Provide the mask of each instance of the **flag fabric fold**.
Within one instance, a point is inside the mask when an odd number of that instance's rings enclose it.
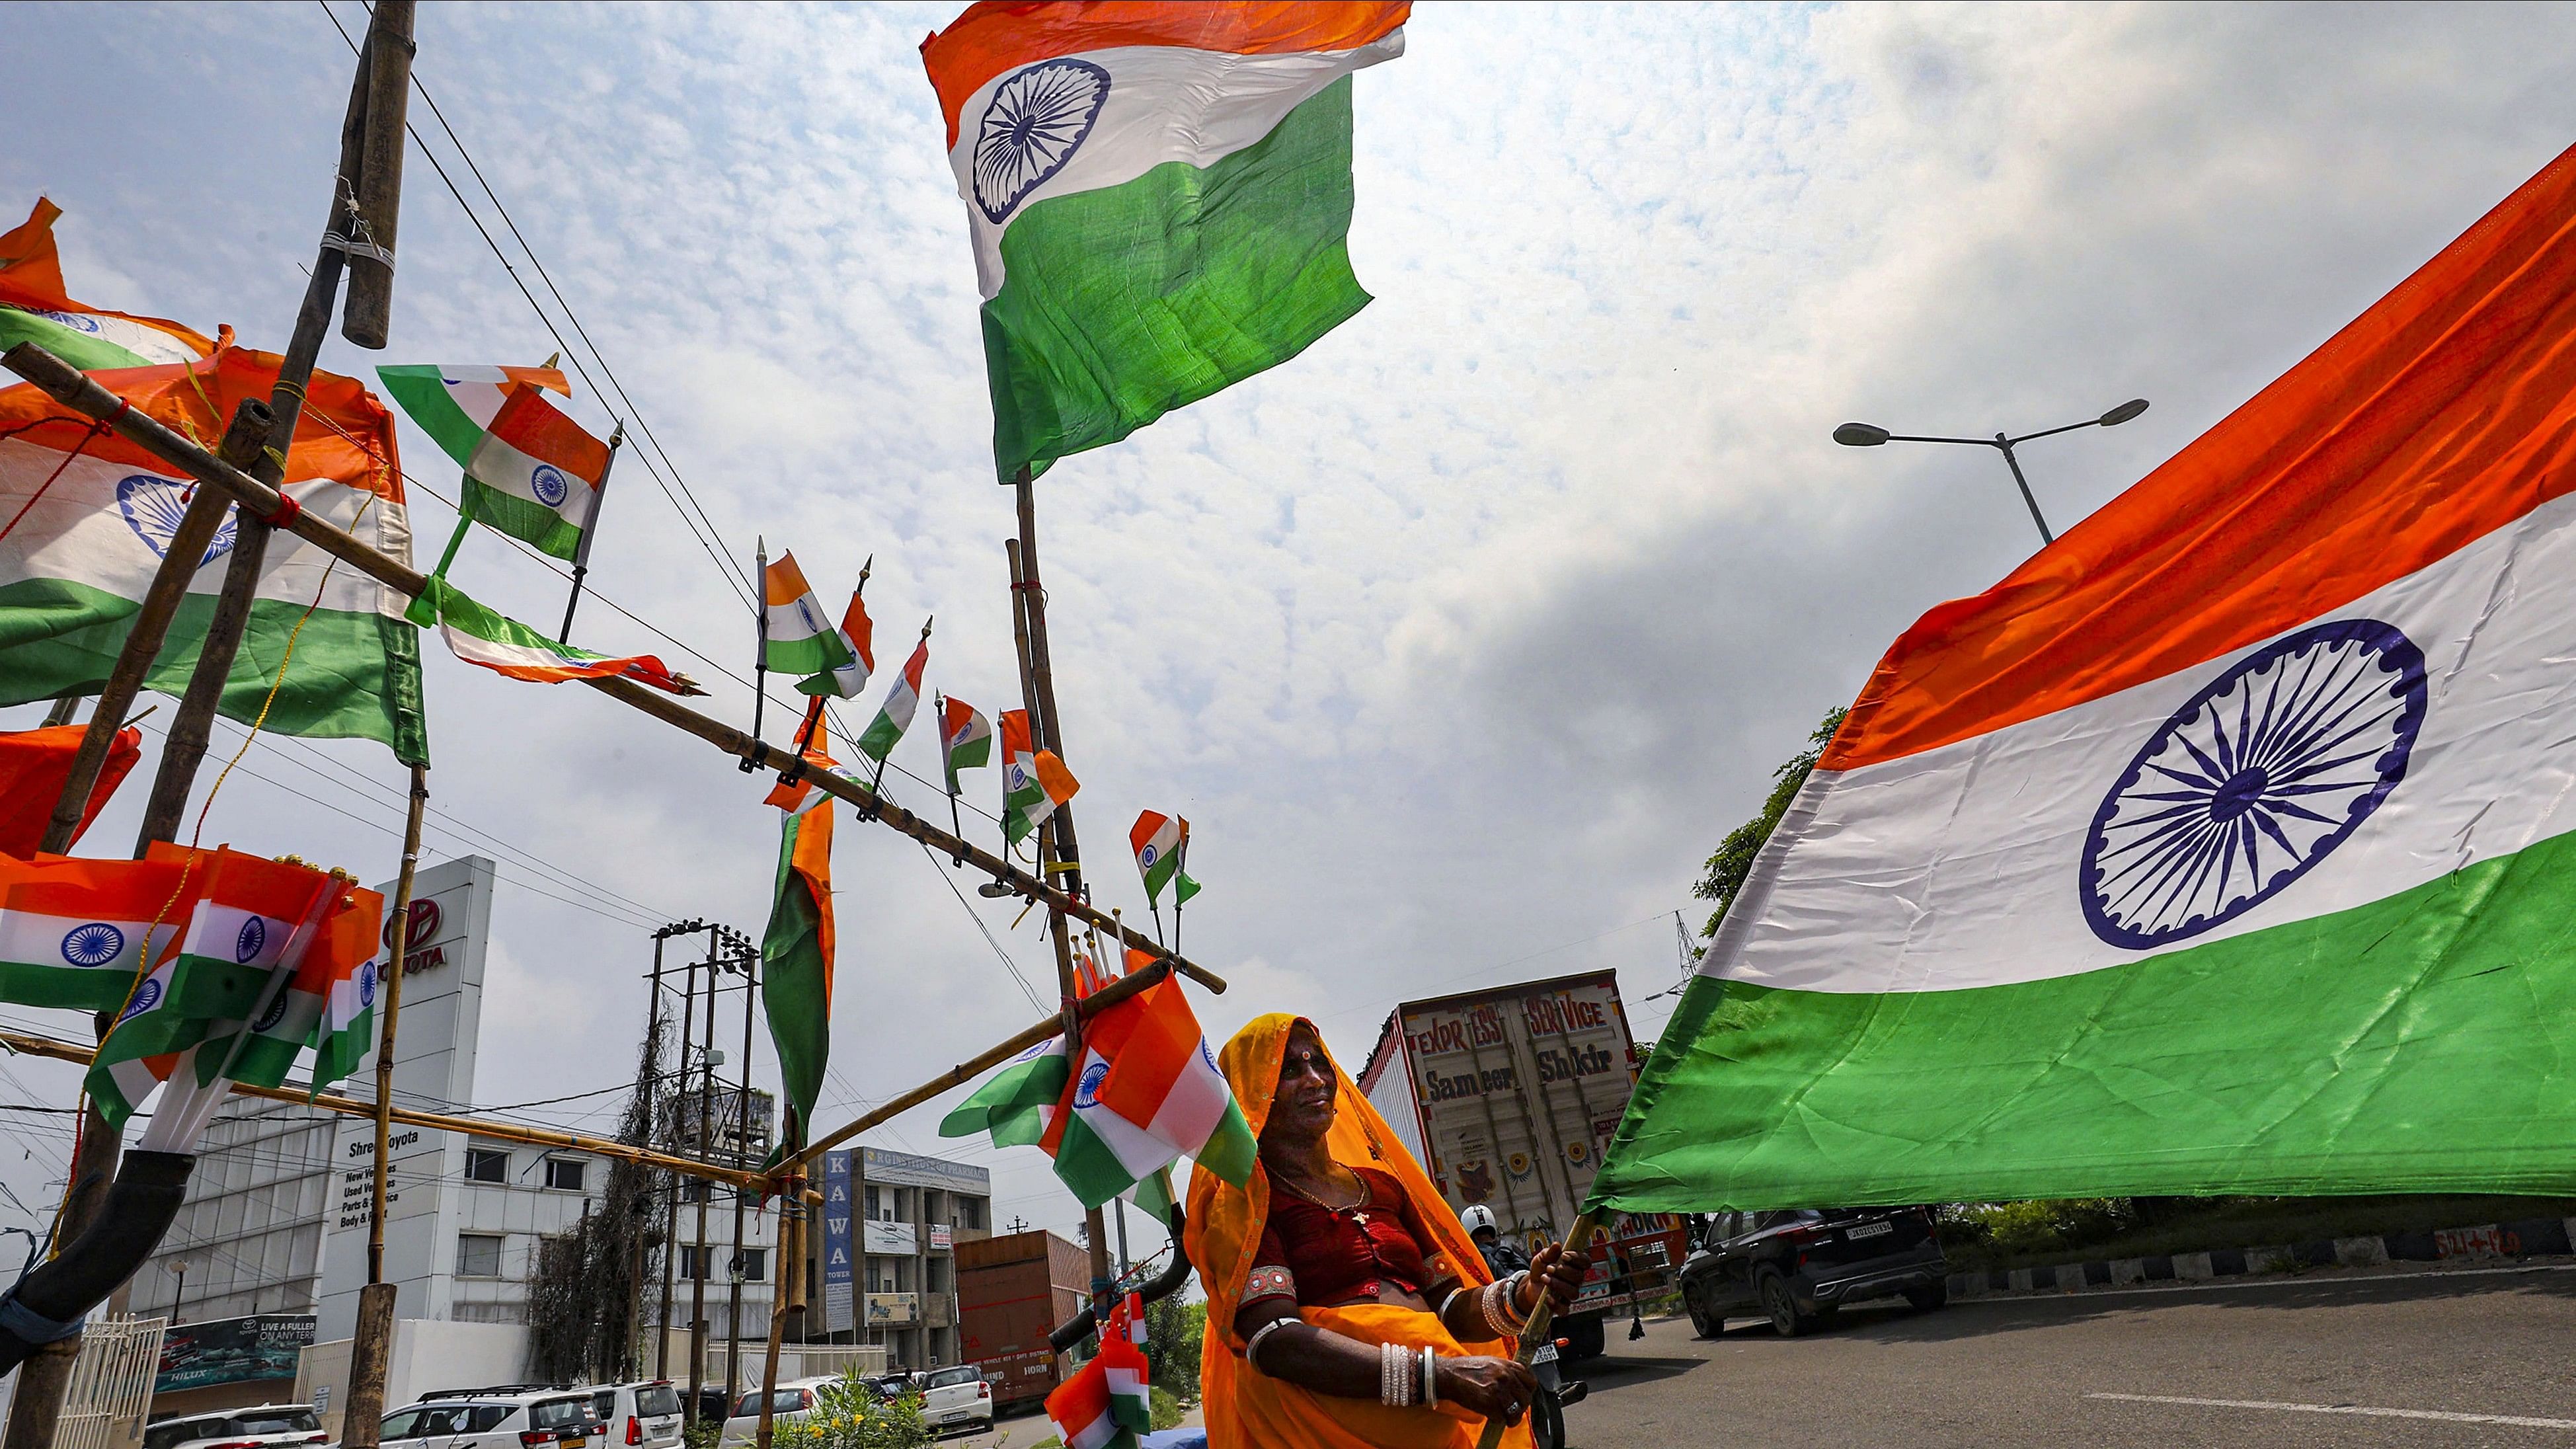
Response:
[[[1004,810],[1003,822],[1006,844],[1015,844],[1035,832],[1057,807],[1070,799],[1079,790],[1079,784],[1054,753],[1034,749],[1026,710],[1013,710],[1003,712],[998,725],[1003,755]]]
[[[847,662],[797,682],[796,689],[809,695],[856,698],[871,677],[875,664],[873,652],[873,623],[865,608],[862,592],[854,591],[837,632],[850,658]]]
[[[763,663],[768,670],[802,679],[836,670],[852,662],[854,653],[824,616],[791,551],[766,564],[763,576],[765,622]]]
[[[1353,204],[1351,74],[1402,53],[1405,3],[1031,4],[987,1],[924,42],[921,54],[945,119],[950,160],[967,213],[978,273],[999,478],[1043,470],[1057,458],[1115,442],[1169,412],[1289,359],[1368,303],[1347,258]]]
[[[87,727],[81,725],[66,725],[0,733],[0,853],[27,859],[38,852]],[[141,731],[129,725],[115,733],[71,842],[76,844],[139,759]]]
[[[550,368],[402,365],[377,369],[389,393],[465,471],[459,502],[463,518],[489,526],[567,562],[579,556],[582,537],[592,524],[612,450],[544,399],[543,390],[567,393],[561,372]]]
[[[918,708],[922,680],[928,658],[928,631],[926,627],[924,634],[898,677],[890,687],[883,704],[868,728],[855,743],[861,752],[882,763],[907,730]]]
[[[436,619],[443,642],[458,659],[515,679],[550,683],[589,678],[622,678],[680,696],[700,696],[707,692],[687,676],[670,671],[656,655],[608,656],[549,639],[534,629],[486,607],[446,580],[432,577],[416,608]]]
[[[817,791],[820,798],[812,807],[783,815],[780,854],[774,885],[774,906],[763,937],[762,1005],[780,1062],[783,1085],[799,1124],[810,1124],[828,1061],[830,1016],[836,948],[830,861],[834,820],[831,795]]]
[[[0,999],[18,1005],[116,1012],[125,1006],[135,981],[149,934],[157,951],[174,939],[188,918],[192,880],[175,862],[0,856]]]
[[[950,696],[939,700],[938,713],[940,725],[943,767],[948,792],[952,797],[959,793],[958,771],[985,767],[990,764],[993,728],[989,720],[971,705]]]
[[[1641,1212],[2126,1195],[2566,1191],[2576,1175],[2559,1144],[2576,1135],[2576,1063],[2562,1047],[2561,1004],[2576,999],[2576,949],[2564,924],[2576,874],[2576,715],[2564,662],[2576,649],[2576,151],[2569,151],[2283,377],[1984,594],[1936,606],[1891,646],[1766,844],[1640,1077],[1592,1195],[1596,1205]]]
[[[81,304],[68,298],[52,227],[63,212],[47,198],[39,197],[27,221],[0,236],[0,350],[31,341],[73,366],[88,371],[177,364],[205,359],[217,349],[217,343],[181,324],[163,319],[109,311]]]
[[[0,707],[102,688],[196,485],[138,446],[22,383],[0,389]],[[270,538],[243,638],[218,704],[224,716],[291,736],[377,739],[408,764],[427,762],[416,629],[404,618],[404,596],[282,530]],[[316,371],[287,461],[284,489],[303,509],[400,562],[410,562],[411,543],[392,417],[358,382]],[[180,433],[210,442],[222,434],[236,402],[272,395],[280,358],[228,345],[199,362],[98,374],[98,379],[135,410]],[[237,526],[228,517],[197,566],[145,685],[173,696],[185,691],[222,582]]]

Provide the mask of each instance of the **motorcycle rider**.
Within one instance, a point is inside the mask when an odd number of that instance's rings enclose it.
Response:
[[[1532,1364],[1540,1383],[1540,1403],[1533,1406],[1532,1427],[1542,1449],[1564,1443],[1562,1407],[1570,1389],[1572,1399],[1584,1398],[1583,1385],[1564,1382],[1552,1351]],[[1498,1280],[1529,1267],[1530,1259],[1519,1247],[1503,1239],[1491,1207],[1480,1203],[1468,1206],[1460,1215],[1461,1223],[1480,1252],[1490,1273]]]

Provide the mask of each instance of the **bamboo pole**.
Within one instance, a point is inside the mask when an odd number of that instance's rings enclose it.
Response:
[[[528,1145],[565,1148],[687,1174],[758,1191],[768,1183],[763,1174],[728,1169],[604,1138],[462,1115],[425,1111],[396,1105],[389,1112],[396,1124],[464,1133]],[[311,1095],[290,1087],[262,1087],[236,1081],[232,1091],[239,1095],[309,1106],[338,1114],[372,1118],[378,1111],[374,1102],[332,1094]],[[93,1060],[96,1049],[48,1037],[0,1029],[0,1045],[11,1051],[86,1066]]]
[[[374,1102],[366,1281],[360,1292],[350,1356],[349,1394],[344,1419],[344,1443],[354,1449],[371,1449],[377,1442],[387,1383],[398,1287],[384,1279],[385,1221],[389,1194],[394,1076],[401,993],[411,944],[411,908],[427,798],[426,765],[411,766],[406,830],[389,931],[389,966],[382,983],[381,1017],[374,1073]]]
[[[1552,1330],[1553,1309],[1550,1300],[1543,1295],[1516,1340],[1515,1359],[1524,1364],[1530,1362],[1537,1348],[1548,1341]],[[1569,1260],[1580,1262],[1586,1259],[1600,1223],[1595,1210],[1587,1207],[1575,1218],[1565,1241],[1565,1255]],[[1488,1418],[1478,1439],[1478,1449],[1497,1449],[1507,1426],[1501,1418]]]
[[[739,1389],[744,1278],[743,1266],[746,1244],[746,1195],[739,1190],[734,1194],[731,1257],[729,1261],[728,1338],[726,1393],[728,1404],[734,1402]],[[751,1120],[751,1066],[757,1010],[760,953],[754,952],[743,958],[744,986],[743,1027],[734,1158],[737,1168],[744,1164]],[[773,1291],[773,1322],[777,1316],[776,1296]]]
[[[781,1203],[780,1229],[773,1280],[772,1304],[761,1384],[761,1401],[755,1437],[756,1449],[772,1449],[774,1402],[785,1320],[790,1310],[803,1314],[802,1294],[805,1221],[801,1203],[792,1191]],[[794,1291],[787,1291],[792,1264]]]
[[[70,409],[111,422],[116,431],[171,465],[263,515],[276,511],[278,492],[146,416],[123,410],[117,396],[34,343],[21,343],[0,356],[0,366],[28,380]],[[813,784],[909,837],[966,862],[1030,901],[1117,935],[1122,944],[1174,962],[1177,969],[1211,992],[1225,991],[1224,979],[993,853],[973,846],[838,773],[814,770],[805,777]],[[799,757],[690,709],[668,695],[622,678],[583,680],[599,692],[695,736],[757,769],[785,770],[799,763]],[[300,512],[285,526],[289,532],[404,595],[418,596],[428,584],[423,573],[370,547],[310,512]],[[102,697],[101,713],[120,720],[133,695],[130,688],[121,702]]]

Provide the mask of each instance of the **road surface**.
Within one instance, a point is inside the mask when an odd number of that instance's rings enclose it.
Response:
[[[1926,1315],[1893,1303],[1854,1308],[1822,1335],[1783,1342],[1768,1327],[1739,1322],[1717,1341],[1697,1340],[1685,1319],[1650,1320],[1638,1342],[1613,1325],[1610,1354],[1581,1368],[1594,1393],[1567,1413],[1570,1449],[1804,1449],[1897,1445],[1912,1449],[2108,1446],[2576,1446],[2576,1265],[2369,1278],[2332,1274],[2185,1289],[1965,1301]]]

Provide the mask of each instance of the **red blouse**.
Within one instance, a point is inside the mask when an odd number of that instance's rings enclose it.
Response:
[[[1417,1294],[1454,1273],[1439,1255],[1431,1235],[1424,1231],[1404,1190],[1390,1174],[1371,1168],[1355,1169],[1370,1196],[1354,1210],[1332,1212],[1273,1184],[1265,1230],[1241,1300],[1246,1305],[1265,1298],[1284,1298],[1301,1305],[1329,1305],[1374,1296],[1381,1288],[1394,1287]]]

